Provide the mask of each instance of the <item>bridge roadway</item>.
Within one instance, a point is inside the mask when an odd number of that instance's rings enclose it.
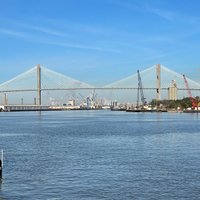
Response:
[[[106,88],[102,87],[97,87],[93,88],[94,87],[90,88],[45,88],[40,90],[43,91],[57,91],[74,90],[136,90],[139,88],[133,87],[110,87]],[[19,90],[15,89],[17,90],[1,90],[0,93],[4,93],[17,92],[35,92],[39,90],[35,89],[17,89]],[[143,88],[143,90],[157,90],[157,88]],[[200,91],[200,88],[192,88],[189,90],[194,91]],[[177,88],[177,90],[188,90],[185,88]],[[161,90],[167,90],[170,88],[161,88]]]

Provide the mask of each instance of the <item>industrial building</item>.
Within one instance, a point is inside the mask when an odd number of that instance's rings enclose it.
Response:
[[[175,80],[172,80],[172,81],[168,89],[168,99],[171,100],[177,100],[177,85]]]

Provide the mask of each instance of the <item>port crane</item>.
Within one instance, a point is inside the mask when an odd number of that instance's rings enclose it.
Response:
[[[138,82],[137,97],[137,110],[139,107],[139,100],[141,96],[142,107],[143,109],[146,104],[146,101],[144,95],[143,89],[142,82],[139,70],[137,70],[138,78]]]
[[[96,105],[97,92],[96,94],[94,89],[93,92],[93,93],[85,98],[84,99],[83,95],[79,93],[79,95],[82,99],[84,105],[85,104],[87,109],[95,109]]]
[[[192,96],[192,94],[187,80],[185,75],[183,75],[184,82],[188,93],[188,95],[192,104],[192,108],[195,109],[195,107],[198,107],[197,102],[195,100]]]

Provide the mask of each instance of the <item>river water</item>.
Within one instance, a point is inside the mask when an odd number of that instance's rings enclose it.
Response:
[[[0,149],[4,149],[4,160],[3,181],[0,185],[0,200],[33,200],[54,200],[73,199],[77,200],[116,199],[167,199],[193,199],[195,200],[200,198],[200,128],[199,124],[200,118],[199,114],[173,113],[134,113],[103,111],[63,111],[50,112],[36,112],[0,113]]]

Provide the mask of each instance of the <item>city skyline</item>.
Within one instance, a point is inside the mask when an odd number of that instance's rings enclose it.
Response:
[[[160,63],[180,73],[184,73],[193,80],[200,82],[200,65],[198,55],[199,45],[198,36],[200,32],[199,27],[199,17],[198,9],[200,2],[196,1],[174,1],[170,0],[161,2],[156,0],[151,1],[107,0],[65,1],[61,0],[59,3],[54,0],[44,0],[37,3],[31,0],[26,1],[24,0],[1,0],[2,10],[0,17],[0,38],[1,44],[0,67],[2,71],[0,78],[0,84],[29,69],[39,63],[44,66],[63,74],[87,83],[97,85],[108,84],[135,73],[137,69],[143,70],[156,64]]]

